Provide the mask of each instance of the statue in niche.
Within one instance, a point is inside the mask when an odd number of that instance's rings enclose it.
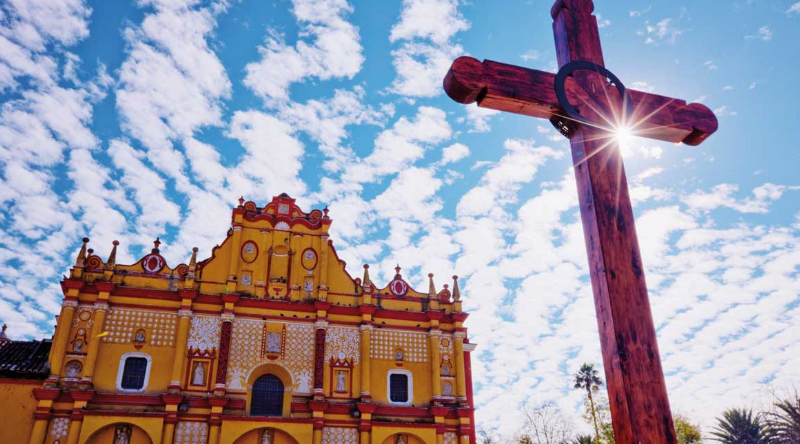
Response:
[[[130,442],[131,428],[128,426],[117,426],[115,433],[114,440],[113,444],[129,444]]]
[[[347,391],[346,386],[346,382],[345,377],[346,379],[345,371],[341,370],[339,370],[338,372],[337,370],[336,382],[336,386],[335,391],[338,392],[345,392]]]
[[[404,357],[403,349],[399,348],[395,350],[395,359],[398,361],[403,361]]]
[[[452,395],[452,383],[446,381],[442,383],[442,393],[444,396],[448,396]]]
[[[65,372],[66,376],[71,378],[75,378],[79,376],[82,368],[82,364],[78,361],[70,361],[65,367]]]
[[[73,344],[73,352],[77,353],[81,353],[83,351],[84,347],[84,342],[81,340],[76,340]]]
[[[136,332],[134,339],[135,342],[141,343],[145,342],[145,331],[142,329],[141,329]]]
[[[261,444],[271,444],[273,443],[272,436],[272,431],[270,430],[264,430],[262,434]]]
[[[281,333],[271,332],[267,334],[266,352],[271,353],[280,353],[281,349]]]
[[[197,362],[194,367],[192,379],[192,385],[202,386],[205,385],[205,373],[203,363]]]
[[[401,434],[397,436],[396,444],[406,444],[406,442]]]

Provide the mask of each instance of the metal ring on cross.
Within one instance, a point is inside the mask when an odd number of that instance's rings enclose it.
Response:
[[[617,88],[623,101],[623,116],[629,117],[629,111],[630,97],[624,85],[614,74],[604,67],[589,61],[577,60],[568,63],[562,66],[556,75],[554,88],[559,104],[564,111],[567,117],[573,121],[593,126],[606,127],[602,123],[594,122],[580,115],[567,98],[565,86],[566,78],[579,70],[589,70],[594,71],[602,75],[611,81]],[[569,138],[571,136],[572,130],[564,120],[555,116],[550,120],[562,134]]]

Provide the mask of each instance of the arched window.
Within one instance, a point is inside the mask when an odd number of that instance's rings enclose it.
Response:
[[[251,415],[266,416],[281,416],[283,411],[284,386],[280,379],[276,376],[271,374],[267,374],[258,378],[253,385],[250,411]]]

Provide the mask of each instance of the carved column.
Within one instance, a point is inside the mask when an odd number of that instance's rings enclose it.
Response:
[[[324,393],[323,389],[324,383],[324,367],[326,331],[321,322],[318,321],[315,339],[315,349],[314,372],[313,389],[315,398],[320,398],[324,397]]]
[[[223,314],[222,316],[223,322],[221,327],[220,342],[220,346],[218,356],[218,360],[217,371],[214,390],[215,394],[224,394],[226,389],[226,385],[227,369],[230,350],[230,345],[232,328],[233,316],[232,314]]]
[[[372,420],[372,414],[377,408],[377,404],[367,403],[358,403],[357,406],[359,410],[360,414],[359,430],[360,434],[360,444],[370,444],[371,440]]]
[[[438,328],[434,329],[432,328],[430,332],[431,361],[431,378],[432,394],[434,401],[441,396],[441,388],[440,369],[439,365],[441,360],[440,353],[440,344],[441,332]]]
[[[175,425],[177,422],[177,412],[179,404],[183,401],[183,396],[179,394],[163,394],[161,398],[165,405],[165,412],[167,415],[164,419],[164,425],[161,444],[172,444],[174,439]]]
[[[73,408],[70,418],[71,418],[67,440],[67,444],[77,444],[81,432],[83,417],[83,410],[87,405],[93,395],[93,391],[70,391],[70,394],[74,401]]]
[[[467,403],[465,376],[464,353],[463,341],[466,335],[463,331],[456,331],[453,336],[454,342],[454,350],[456,365],[456,371],[457,393],[458,401],[461,405]]]
[[[62,307],[57,326],[57,330],[50,354],[50,362],[51,366],[50,373],[50,379],[58,379],[61,375],[61,371],[65,355],[66,347],[71,329],[75,311],[78,305],[77,296],[77,289],[74,297],[67,296],[63,302]]]
[[[320,264],[318,269],[319,271],[319,282],[318,299],[322,301],[326,301],[328,289],[327,284],[328,266],[329,246],[328,244],[329,236],[326,234],[320,236]]]
[[[192,300],[197,295],[197,291],[180,291],[182,301],[181,308],[178,313],[180,317],[177,336],[169,389],[171,391],[179,391],[181,388],[181,382],[185,367],[188,336],[192,314]]]
[[[48,424],[51,414],[50,414],[54,401],[60,395],[60,390],[55,389],[34,389],[33,392],[34,397],[37,401],[36,411],[34,413],[34,423],[29,442],[29,444],[43,444],[46,438]]]
[[[229,402],[228,398],[222,397],[209,397],[208,399],[211,406],[211,410],[209,422],[210,425],[209,430],[209,435],[208,444],[218,444],[220,439],[220,432],[222,421],[222,414],[224,406]]]
[[[361,389],[360,394],[362,401],[367,401],[371,400],[370,383],[371,365],[370,346],[372,326],[371,324],[363,324],[360,326],[361,340],[360,346],[361,376]]]
[[[108,293],[105,294],[105,298],[102,298],[103,292],[95,304],[94,324],[91,333],[91,337],[88,345],[88,349],[83,369],[83,375],[80,382],[92,383],[92,381],[101,342],[100,334],[103,330],[106,315],[109,307],[107,303]]]

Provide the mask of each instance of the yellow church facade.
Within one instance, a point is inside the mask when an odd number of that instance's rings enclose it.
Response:
[[[475,444],[470,355],[475,346],[468,341],[457,278],[437,291],[431,274],[427,293],[412,289],[397,267],[395,277],[382,288],[372,281],[366,264],[361,278],[353,278],[338,257],[328,234],[331,223],[327,209],[304,212],[284,193],[262,207],[242,199],[232,212],[231,229],[205,260],[198,260],[196,247],[187,263],[171,267],[161,254],[157,239],[151,252],[132,265],[116,264],[116,241],[105,261],[90,248],[86,238],[70,274],[61,282],[64,298],[53,341],[26,343],[4,340],[0,344],[0,366],[6,358],[9,374],[0,373],[0,402],[6,407],[0,421],[0,444]],[[16,374],[32,362],[34,354],[47,357],[41,379]],[[26,365],[10,362],[28,356]]]

